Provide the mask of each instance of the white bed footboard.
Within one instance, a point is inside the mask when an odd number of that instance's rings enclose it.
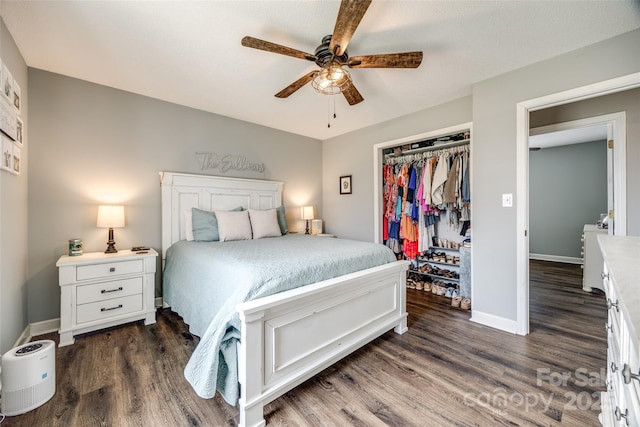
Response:
[[[406,297],[405,279],[409,261],[398,261],[241,304],[237,308],[242,322],[241,343],[238,348],[239,360],[239,377],[241,386],[240,409],[240,426],[260,426],[264,424],[263,406],[319,372],[392,328],[400,335],[407,330]]]

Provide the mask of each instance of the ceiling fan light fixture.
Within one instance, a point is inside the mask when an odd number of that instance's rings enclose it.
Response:
[[[351,83],[350,73],[337,62],[331,62],[316,73],[311,82],[314,89],[321,94],[330,95],[334,95],[342,93]]]

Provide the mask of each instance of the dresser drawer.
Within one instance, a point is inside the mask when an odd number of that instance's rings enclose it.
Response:
[[[638,396],[635,392],[630,385],[624,385],[624,392],[626,421],[626,425],[631,426],[640,426],[640,408],[638,404]]]
[[[143,298],[142,294],[137,294],[108,300],[78,305],[76,315],[78,324],[105,319],[130,313],[141,311],[143,307]]]
[[[101,301],[109,299],[138,294],[141,294],[143,290],[143,276],[131,278],[78,286],[76,292],[76,304],[83,304]]]
[[[144,271],[144,262],[141,258],[137,260],[123,261],[110,263],[106,263],[87,265],[81,265],[76,268],[76,280],[80,281],[84,280],[105,278],[113,276],[136,273],[140,273]]]

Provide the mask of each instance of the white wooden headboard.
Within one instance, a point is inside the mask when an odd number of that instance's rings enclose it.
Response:
[[[161,188],[162,220],[162,259],[165,259],[167,249],[175,242],[186,239],[185,226],[185,212],[190,212],[193,207],[208,211],[221,210],[228,210],[241,206],[245,209],[266,209],[275,208],[281,206],[283,182],[237,178],[167,172],[160,172]]]

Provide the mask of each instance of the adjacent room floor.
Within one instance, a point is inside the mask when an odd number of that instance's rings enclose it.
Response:
[[[470,312],[450,307],[447,297],[407,289],[409,332],[400,336],[391,331],[265,407],[265,420],[271,426],[377,426],[501,426],[598,426],[599,393],[604,390],[606,355],[606,309],[604,296],[582,292],[580,266],[538,261],[531,261],[531,332],[526,338],[469,322]],[[79,337],[74,345],[57,349],[57,393],[46,405],[21,416],[7,418],[2,426],[143,426],[162,425],[221,426],[238,424],[238,410],[218,398],[207,400],[197,397],[184,378],[182,371],[198,339],[190,334],[180,318],[168,310],[159,310],[157,324],[146,327],[141,322]],[[53,332],[33,339],[58,339]]]

